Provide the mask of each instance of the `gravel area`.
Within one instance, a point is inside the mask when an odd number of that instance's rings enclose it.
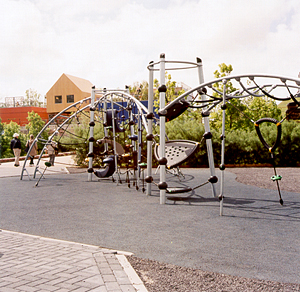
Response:
[[[247,185],[251,185],[259,187],[268,189],[277,190],[276,182],[275,182],[270,179],[274,174],[274,168],[260,168],[254,167],[252,168],[227,168],[226,171],[229,171],[237,175],[236,181]],[[293,192],[299,192],[300,188],[300,167],[295,168],[276,168],[277,174],[282,176],[282,179],[279,181],[280,189],[284,191]]]
[[[128,260],[141,278],[149,292],[170,292],[175,291],[179,292],[222,291],[281,291],[287,292],[292,291],[300,291],[300,285],[247,278],[221,274],[213,272],[208,272],[197,269],[193,269],[140,258],[131,255]],[[273,168],[230,168],[226,170],[237,175],[236,180],[241,183],[269,189],[277,189],[276,183],[270,179],[274,174]],[[300,168],[278,168],[276,173],[281,175],[282,179],[279,183],[282,191],[299,192]]]
[[[128,260],[143,281],[145,286],[149,292],[170,292],[174,291],[181,292],[194,292],[207,291],[212,292],[217,291],[224,292],[257,291],[271,292],[278,291],[300,291],[300,285],[259,280],[220,274],[212,272],[206,272],[201,270],[182,267],[169,264],[160,263],[156,261],[141,259],[133,256],[129,256]]]

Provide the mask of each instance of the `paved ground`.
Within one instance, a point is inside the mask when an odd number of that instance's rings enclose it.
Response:
[[[47,173],[53,173],[51,174],[58,173],[68,173],[67,168],[69,166],[73,165],[74,163],[72,156],[57,156],[55,159],[55,165],[50,168],[47,169]],[[18,167],[14,167],[14,163],[12,162],[7,162],[0,164],[0,177],[20,177],[20,176],[24,162],[24,160],[20,160],[20,166]],[[29,161],[27,161],[26,166],[26,171],[24,171],[24,179],[28,178],[28,174],[32,177],[35,167],[30,167],[29,165]],[[41,171],[43,171],[44,166],[44,162],[49,161],[49,158],[42,158],[40,163]]]
[[[142,282],[127,260],[125,255],[131,255],[132,253],[103,248],[96,246],[54,239],[5,230],[1,229],[0,234],[0,292],[19,291],[55,291],[59,292],[70,291],[78,291],[82,292],[86,291],[103,292],[109,291],[122,292],[147,291]],[[1,203],[5,202],[2,199],[12,193],[9,189],[5,187],[4,178],[11,178],[15,181],[22,183],[19,179],[24,161],[20,161],[21,167],[13,167],[14,162],[0,164],[0,189]],[[56,157],[56,162],[54,167],[49,168],[47,174],[64,174],[68,173],[66,168],[72,161],[71,157]],[[33,184],[38,180],[30,181],[26,171],[23,179]],[[27,170],[32,179],[34,168],[27,166]],[[13,200],[13,204],[19,205],[18,202]],[[0,228],[4,228],[1,223]],[[1,219],[3,214],[1,211]]]
[[[2,292],[9,291],[92,291],[96,292],[105,291],[142,291],[143,286],[127,261],[124,253],[101,248],[95,246],[57,240],[2,230],[0,233],[0,269],[0,278],[1,276],[0,289]]]
[[[212,198],[209,184],[199,189],[189,202],[179,202],[175,205],[170,201],[165,205],[160,205],[157,190],[150,197],[124,184],[118,185],[107,180],[87,182],[87,173],[69,174],[54,173],[43,178],[38,187],[34,187],[35,182],[25,178],[21,181],[16,177],[0,178],[1,189],[0,204],[0,226],[4,229],[30,234],[115,249],[133,252],[136,256],[178,265],[227,274],[292,283],[300,283],[300,193],[295,193],[283,191],[284,206],[279,205],[276,191],[246,185],[236,182],[234,174],[226,170],[224,217],[219,217],[219,202]],[[209,177],[208,169],[183,169],[187,179],[180,184],[177,178],[169,178],[170,185],[184,184],[194,186],[203,182]]]

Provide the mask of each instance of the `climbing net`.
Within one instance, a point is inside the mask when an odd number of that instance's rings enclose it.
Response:
[[[22,169],[20,178],[22,181],[24,173],[27,173],[30,180],[28,171],[26,169],[26,162],[30,156],[29,153],[36,143],[37,144],[42,145],[42,149],[39,155],[34,171],[33,178],[35,178],[38,173],[42,176],[45,174],[40,171],[40,164],[43,156],[46,152],[48,146],[52,144],[52,142],[56,142],[59,147],[65,147],[70,148],[81,147],[86,148],[88,141],[88,136],[84,132],[88,133],[85,129],[87,124],[83,122],[89,115],[89,113],[91,98],[89,97],[72,104],[55,115],[53,116],[37,135],[26,156]],[[46,168],[50,166],[46,166]]]
[[[101,117],[103,128],[103,137],[97,140],[97,144],[103,144],[104,148],[103,154],[113,156],[116,163],[109,165],[117,170],[117,181],[121,182],[120,178],[121,170],[119,166],[120,158],[124,158],[126,165],[126,180],[130,187],[130,181],[129,174],[133,173],[133,180],[134,184],[137,188],[139,175],[140,173],[140,164],[142,161],[142,148],[143,144],[142,131],[148,132],[148,127],[146,119],[148,112],[147,107],[126,91],[118,91],[114,90],[108,91],[93,89],[92,96],[93,101],[91,107],[91,112],[89,146],[89,151],[88,155],[89,161],[89,166],[88,170],[89,176],[89,181],[92,180],[92,173],[101,178],[106,177],[111,173],[108,168],[102,171],[95,171],[93,167],[93,160],[95,156],[94,145],[95,139],[94,135],[95,117],[94,111],[98,111]],[[129,164],[133,168],[129,170]],[[97,100],[94,99],[97,95]]]

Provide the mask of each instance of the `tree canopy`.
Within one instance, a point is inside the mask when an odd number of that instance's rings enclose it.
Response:
[[[172,76],[166,72],[165,75],[165,84],[167,88],[166,95],[166,103],[168,103],[175,99],[178,96],[184,93],[184,89],[180,89],[178,90],[176,81],[172,80]],[[154,98],[158,100],[159,100],[159,93],[158,89],[160,85],[158,79],[154,79],[154,90],[155,88],[154,94]]]
[[[259,97],[255,97],[251,96],[251,97],[240,99],[236,98],[232,99],[227,103],[226,114],[226,123],[225,127],[227,131],[238,130],[250,130],[254,128],[253,124],[250,119],[255,121],[263,117],[271,117],[280,120],[281,118],[281,111],[278,107],[275,101],[265,96]],[[216,129],[220,129],[222,125],[222,111],[219,105],[210,115],[211,123],[212,128]],[[219,70],[214,71],[214,77],[219,78],[229,76],[233,70],[232,65],[227,65],[223,63],[219,65]],[[230,93],[237,90],[229,80],[226,84],[226,93]],[[214,88],[220,92],[223,92],[223,86],[224,86],[222,82],[218,82],[213,85]],[[214,96],[221,97],[217,92],[214,92]]]
[[[148,100],[148,83],[149,82],[145,81],[140,82],[142,83],[136,82],[131,86],[129,86],[129,91],[131,95],[140,100]]]
[[[1,142],[2,148],[2,157],[4,158],[9,157],[13,157],[13,154],[10,148],[10,141],[12,140],[14,132],[15,133],[19,133],[20,135],[19,138],[21,140],[21,144],[24,145],[25,138],[23,136],[20,132],[20,126],[15,122],[12,121],[8,124],[4,124],[3,130],[4,129],[2,137],[2,144]]]
[[[26,106],[30,106],[41,107],[43,103],[43,102],[40,101],[41,94],[37,93],[37,91],[30,88],[31,89],[26,90],[25,94],[24,105]]]
[[[28,130],[28,134],[32,134],[36,137],[40,131],[41,131],[45,124],[45,123],[39,115],[33,111],[29,112],[28,113],[28,118],[27,116],[28,124],[24,127]]]

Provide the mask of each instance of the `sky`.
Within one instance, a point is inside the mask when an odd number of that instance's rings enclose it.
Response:
[[[150,61],[158,62],[161,53],[165,53],[167,61],[188,61],[195,62],[197,57],[202,58],[205,81],[211,81],[214,77],[213,73],[221,63],[233,65],[233,74],[262,73],[286,76],[296,78],[300,71],[300,0],[139,0],[0,0],[0,103],[5,97],[24,96],[27,89],[34,89],[43,97],[63,73],[69,74],[89,80],[98,88],[124,89],[126,85],[132,85],[136,82],[148,81],[149,75],[147,67]],[[186,70],[170,71],[173,80],[194,87],[198,85],[197,69]]]

